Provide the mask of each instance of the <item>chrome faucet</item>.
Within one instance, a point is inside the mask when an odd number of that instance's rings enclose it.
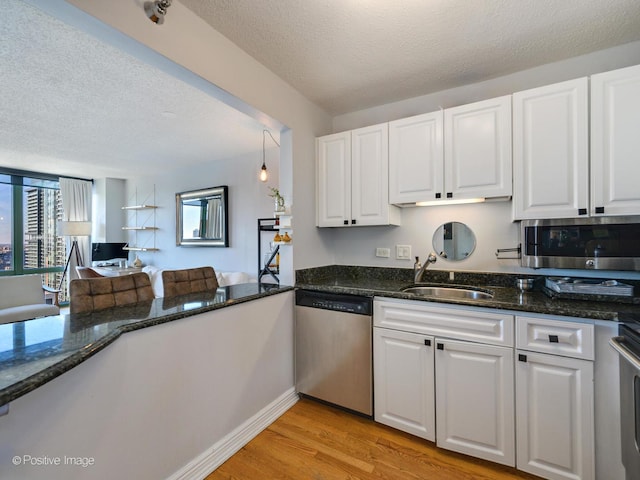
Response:
[[[435,253],[431,252],[428,256],[423,266],[421,264],[418,256],[415,257],[416,261],[414,265],[414,283],[418,283],[422,282],[422,278],[425,271],[431,263],[435,263],[437,259]]]

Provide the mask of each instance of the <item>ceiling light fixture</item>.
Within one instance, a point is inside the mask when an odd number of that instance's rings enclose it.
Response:
[[[153,22],[157,24],[163,24],[167,9],[171,6],[172,0],[157,0],[153,1],[148,1],[144,3],[144,9],[146,14],[150,19]]]
[[[271,138],[276,145],[280,148],[280,144],[275,140],[269,130],[263,129],[263,139],[262,158],[263,160],[259,175],[259,181],[266,182],[268,178],[268,174],[266,165],[265,160],[265,147],[266,133],[268,133]]]

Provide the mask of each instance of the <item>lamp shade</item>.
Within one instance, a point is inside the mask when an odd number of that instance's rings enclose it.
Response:
[[[57,224],[57,229],[58,235],[63,236],[69,236],[73,237],[82,236],[90,236],[92,228],[91,222],[83,221],[59,221]]]

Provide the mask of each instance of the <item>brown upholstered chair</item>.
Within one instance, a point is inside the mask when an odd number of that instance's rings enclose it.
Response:
[[[90,278],[102,278],[106,276],[100,274],[90,267],[84,267],[76,266],[76,271],[79,277],[79,278],[83,279]]]
[[[151,301],[155,298],[149,276],[142,272],[124,276],[80,279],[75,279],[70,282],[70,313],[85,313],[125,305],[130,305],[138,302]]]
[[[218,287],[218,283],[214,269],[210,266],[204,267],[193,268],[178,270],[164,270],[162,273],[162,278],[164,293],[164,297],[204,292],[215,292]]]

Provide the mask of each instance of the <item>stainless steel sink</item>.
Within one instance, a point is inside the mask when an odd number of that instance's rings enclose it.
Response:
[[[472,288],[459,288],[451,287],[429,286],[415,286],[402,289],[403,293],[409,293],[422,296],[428,296],[453,299],[471,299],[476,300],[493,298],[493,294],[488,292]]]

